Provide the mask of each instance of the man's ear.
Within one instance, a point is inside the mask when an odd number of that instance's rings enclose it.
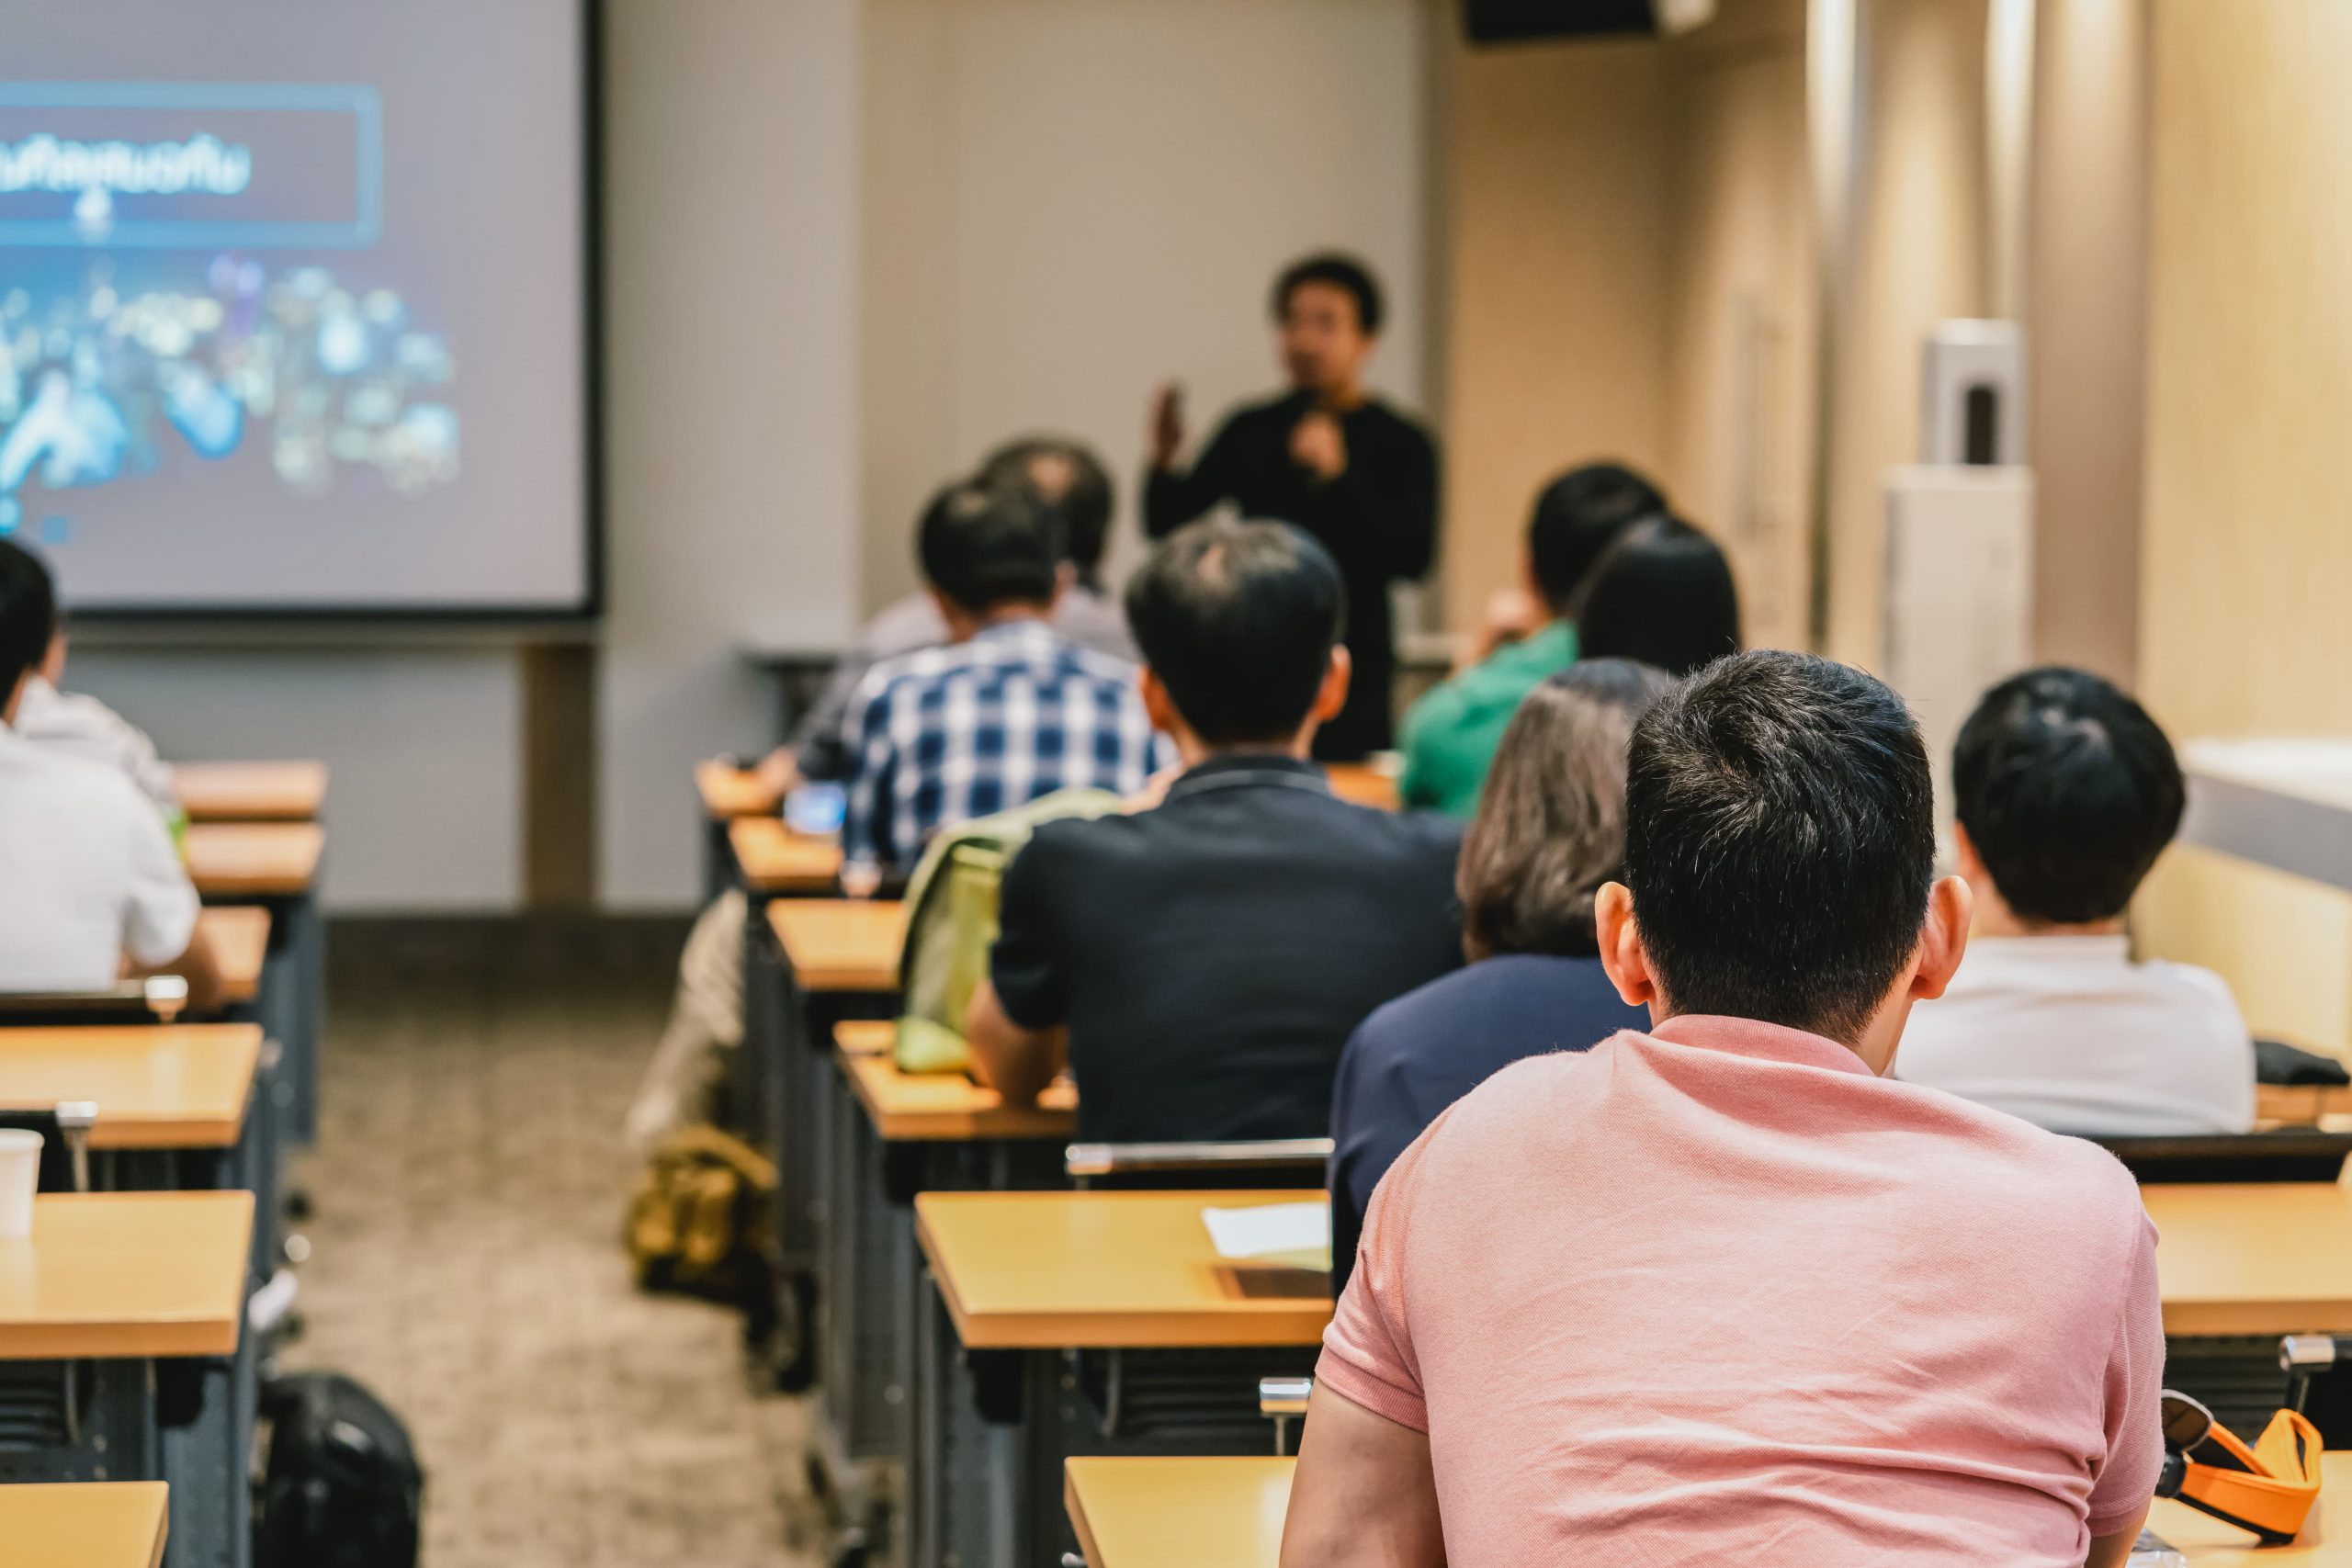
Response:
[[[1352,669],[1351,653],[1344,646],[1334,646],[1312,712],[1312,717],[1318,723],[1327,722],[1338,715],[1345,705],[1351,680]]]
[[[1939,879],[1933,886],[1920,940],[1919,958],[1908,993],[1913,1000],[1931,1000],[1942,996],[1961,962],[1966,945],[1973,911],[1973,893],[1967,881],[1956,874]]]
[[[1049,609],[1058,604],[1065,594],[1077,583],[1077,568],[1075,563],[1066,560],[1057,567],[1055,575],[1053,592],[1048,603]]]
[[[926,591],[949,631],[951,641],[959,642],[968,640],[978,629],[979,620],[935,587],[926,586]]]
[[[1155,731],[1172,736],[1181,718],[1164,683],[1155,671],[1147,666],[1140,671],[1137,679],[1138,691],[1147,714]]]
[[[1623,884],[1606,882],[1596,891],[1594,913],[1599,953],[1607,976],[1623,1001],[1630,1007],[1651,1007],[1654,1018],[1661,997],[1649,965],[1634,914],[1631,892]]]

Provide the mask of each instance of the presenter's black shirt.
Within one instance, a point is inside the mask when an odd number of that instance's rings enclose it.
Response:
[[[1193,1141],[1321,1137],[1329,1133],[1334,1074],[1348,1037],[1375,1007],[1460,965],[1463,960],[1453,874],[1461,831],[1446,818],[1385,812],[1339,800],[1313,764],[1274,755],[1216,758],[1189,770],[1150,811],[1041,825],[1004,875],[991,980],[1008,1017],[1028,1029],[1069,1028],[1069,1059],[1079,1089],[1079,1136],[1089,1141]]]
[[[1355,760],[1393,744],[1392,690],[1395,659],[1389,589],[1392,582],[1419,579],[1430,567],[1436,545],[1437,455],[1430,438],[1416,423],[1371,398],[1340,415],[1347,468],[1328,483],[1292,458],[1292,432],[1315,406],[1313,393],[1301,391],[1270,402],[1243,407],[1228,417],[1188,472],[1153,470],[1146,478],[1142,513],[1148,536],[1160,537],[1227,500],[1247,518],[1288,522],[1310,533],[1329,550],[1341,570],[1348,597],[1347,642],[1355,672],[1345,709],[1317,735],[1317,755],[1333,760]]]

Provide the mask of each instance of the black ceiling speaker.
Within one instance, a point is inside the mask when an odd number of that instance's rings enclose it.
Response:
[[[1486,43],[1584,36],[1651,35],[1685,31],[1712,18],[1716,0],[1464,0],[1464,26],[1472,42]]]

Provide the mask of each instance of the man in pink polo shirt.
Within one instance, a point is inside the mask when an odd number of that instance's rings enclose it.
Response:
[[[1602,887],[1595,913],[1604,964],[1627,1003],[1650,1009],[1653,1030],[1508,1067],[1442,1116],[1394,1166],[1372,1200],[1358,1268],[1328,1334],[1293,1492],[1283,1565],[1768,1564],[2048,1567],[2124,1562],[2163,1461],[2156,1404],[2164,1354],[2152,1232],[2129,1174],[2099,1148],[1887,1077],[1911,1003],[1938,996],[1959,962],[1970,917],[1966,886],[1933,877],[1933,786],[1917,728],[1897,696],[1859,671],[1802,655],[1755,652],[1717,662],[1668,696],[1641,721],[1630,747],[1625,882]]]

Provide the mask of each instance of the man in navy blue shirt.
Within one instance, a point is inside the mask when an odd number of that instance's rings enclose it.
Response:
[[[1328,1131],[1333,1073],[1346,1037],[1375,1006],[1461,964],[1460,920],[1453,884],[1459,829],[1442,819],[1398,816],[1340,801],[1308,755],[1317,726],[1345,704],[1351,664],[1340,639],[1345,600],[1339,568],[1312,537],[1281,524],[1202,522],[1172,535],[1129,585],[1128,618],[1146,660],[1142,695],[1155,723],[1173,738],[1187,767],[1157,807],[1133,815],[1044,825],[1006,871],[990,980],[976,994],[967,1023],[979,1077],[1013,1101],[1030,1100],[1068,1063],[1078,1081],[1080,1136],[1102,1141],[1210,1141],[1321,1136]]]

